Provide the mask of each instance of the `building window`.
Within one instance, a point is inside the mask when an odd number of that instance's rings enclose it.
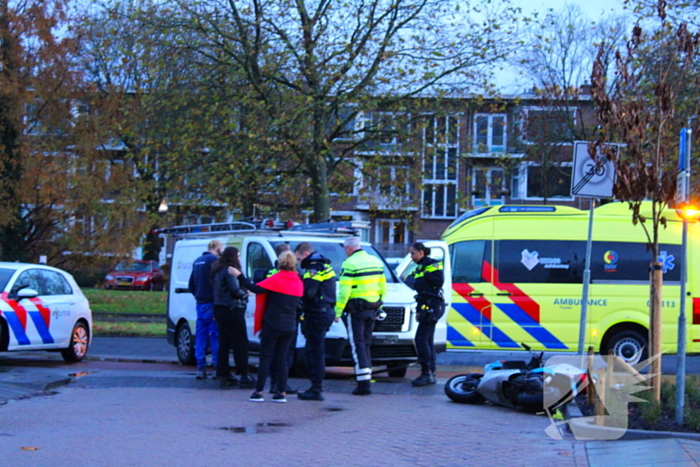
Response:
[[[574,141],[573,126],[575,123],[575,113],[576,109],[566,108],[541,108],[534,107],[524,109],[523,123],[522,128],[522,140],[529,143],[563,143]]]
[[[403,165],[395,159],[382,157],[369,160],[358,160],[354,178],[355,182],[353,190],[354,195],[358,197],[360,204],[366,204],[382,209],[399,209],[416,208],[415,195],[415,185],[416,181],[411,175],[416,171],[407,165]]]
[[[506,128],[507,120],[505,114],[476,114],[474,120],[474,151],[477,153],[506,153]]]
[[[406,246],[409,242],[407,225],[404,220],[386,219],[378,219],[376,222],[375,239],[374,243],[382,252],[387,257],[401,257],[405,255],[407,250]]]
[[[424,133],[423,184],[422,201],[423,217],[432,218],[455,218],[457,210],[457,184],[459,141],[459,120],[457,116],[428,116]]]
[[[524,190],[525,198],[530,199],[548,199],[552,198],[567,199],[573,199],[570,194],[571,186],[572,167],[571,163],[553,164],[544,167],[531,162],[522,166],[521,175],[524,171],[525,177],[520,176],[521,184],[524,184]]]
[[[364,124],[364,114],[352,106],[338,108],[332,115],[328,125],[329,133],[335,135],[334,141],[347,141],[356,139],[357,133],[361,131]]]
[[[448,184],[425,183],[423,190],[423,211],[424,217],[442,218],[446,217],[451,218],[456,216],[456,184],[452,183]]]
[[[459,140],[459,120],[457,116],[440,116],[430,115],[426,117],[424,133],[424,141],[426,145],[441,146],[458,146]]]
[[[410,133],[410,125],[408,121],[408,116],[404,114],[385,112],[373,112],[371,115],[371,125],[366,130],[372,137],[376,144],[383,147],[398,146],[405,142]]]
[[[502,168],[480,167],[472,168],[472,207],[477,208],[485,206],[499,205],[503,204],[503,197],[505,189],[505,182],[504,171]]]

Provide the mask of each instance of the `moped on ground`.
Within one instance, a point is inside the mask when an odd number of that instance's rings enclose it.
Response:
[[[520,344],[533,355],[529,361],[497,361],[486,365],[484,373],[472,373],[453,376],[447,381],[444,388],[446,395],[455,402],[475,404],[487,401],[497,405],[532,412],[551,412],[570,400],[586,386],[586,371],[566,363],[543,367],[544,352],[534,352],[525,343]]]

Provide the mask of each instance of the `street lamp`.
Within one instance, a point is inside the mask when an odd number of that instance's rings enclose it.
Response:
[[[158,208],[158,212],[162,214],[167,212],[168,210],[168,205],[166,199],[164,198],[161,202]]]

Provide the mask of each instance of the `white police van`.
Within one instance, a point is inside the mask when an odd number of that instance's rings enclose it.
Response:
[[[276,258],[275,247],[281,243],[288,243],[292,252],[300,242],[309,242],[315,250],[331,260],[338,276],[345,257],[343,242],[347,236],[357,234],[357,228],[367,228],[366,223],[348,221],[317,224],[305,224],[291,227],[287,231],[263,227],[264,222],[250,223],[240,222],[176,227],[160,230],[161,234],[171,236],[177,239],[173,249],[169,289],[167,336],[168,342],[175,346],[179,361],[187,365],[194,365],[194,340],[196,321],[195,300],[188,287],[193,261],[206,251],[209,242],[217,238],[225,246],[235,246],[240,252],[243,271],[247,277],[256,278],[256,272],[272,269]],[[373,365],[386,365],[390,376],[404,377],[408,364],[418,360],[414,340],[416,329],[414,292],[404,284],[370,243],[361,242],[362,249],[382,259],[385,264],[387,291],[375,327],[371,351]],[[340,321],[332,325],[326,337],[326,361],[328,366],[353,366],[345,325]],[[253,335],[253,315],[256,301],[250,298],[246,312],[246,320],[251,354],[259,352],[259,335]],[[437,327],[435,338],[436,349],[443,352],[446,347],[446,324],[444,316]],[[297,369],[303,369],[305,338],[299,333],[294,361]],[[436,241],[438,254],[449,260],[445,243]],[[445,297],[451,297],[449,279],[445,285]]]

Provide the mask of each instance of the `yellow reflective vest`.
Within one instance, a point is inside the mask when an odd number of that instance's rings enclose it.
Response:
[[[336,302],[335,311],[336,317],[340,317],[346,306],[348,300],[356,298],[361,298],[370,302],[378,302],[386,293],[386,278],[384,272],[384,265],[380,259],[369,254],[362,250],[358,250],[353,253],[343,262],[340,276],[338,294]]]

